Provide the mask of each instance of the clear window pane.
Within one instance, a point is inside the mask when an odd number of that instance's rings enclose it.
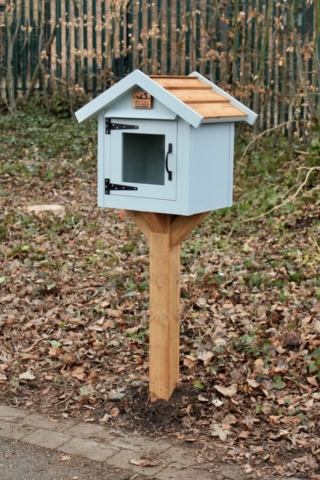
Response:
[[[165,135],[147,134],[141,134],[123,133],[123,151],[122,174],[122,180],[125,182],[159,185],[164,185],[165,177]]]

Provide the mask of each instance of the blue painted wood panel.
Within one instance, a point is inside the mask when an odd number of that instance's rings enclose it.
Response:
[[[232,185],[233,167],[233,147],[231,140],[233,140],[233,124],[228,123],[216,124],[203,124],[197,129],[190,127],[190,159],[189,196],[189,211],[192,213],[213,210],[232,205],[232,195],[230,195],[230,181]]]

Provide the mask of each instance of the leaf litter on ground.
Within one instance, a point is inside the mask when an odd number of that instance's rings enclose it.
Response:
[[[0,396],[9,403],[45,413],[52,417],[75,417],[155,436],[161,435],[192,443],[209,462],[212,458],[239,462],[247,472],[268,478],[272,475],[316,477],[320,474],[319,463],[320,297],[319,198],[310,187],[309,196],[298,199],[294,209],[283,209],[252,223],[242,221],[268,210],[270,197],[294,181],[294,169],[286,167],[292,159],[285,138],[275,151],[265,144],[248,158],[248,167],[235,178],[235,207],[211,213],[183,244],[181,255],[181,303],[180,384],[169,402],[158,401],[152,404],[148,400],[148,242],[124,212],[96,207],[96,123],[83,127],[68,120],[57,120],[60,128],[52,130],[41,127],[41,115],[16,122],[5,116],[1,118],[0,189]]]

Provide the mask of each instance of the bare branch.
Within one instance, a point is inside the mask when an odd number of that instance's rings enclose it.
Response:
[[[320,167],[313,167],[309,169],[304,181],[301,183],[296,191],[292,196],[288,197],[285,201],[278,205],[277,205],[268,211],[256,217],[243,220],[243,222],[255,221],[256,220],[264,217],[268,215],[274,211],[279,209],[296,198],[303,188],[307,183],[310,175],[314,170],[320,171]],[[307,169],[307,167],[300,167],[300,171],[302,169]]]
[[[249,149],[253,143],[254,143],[260,138],[266,134],[277,129],[279,129],[290,124],[291,120],[288,121],[281,124],[271,128],[254,137],[254,138],[247,146],[238,163],[237,166],[238,167],[242,165],[243,165],[243,161]]]

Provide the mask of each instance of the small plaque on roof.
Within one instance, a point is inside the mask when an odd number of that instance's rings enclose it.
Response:
[[[153,97],[148,93],[144,91],[135,91],[137,92],[133,92],[133,107],[136,108],[142,108],[151,109],[152,107],[152,101]]]

